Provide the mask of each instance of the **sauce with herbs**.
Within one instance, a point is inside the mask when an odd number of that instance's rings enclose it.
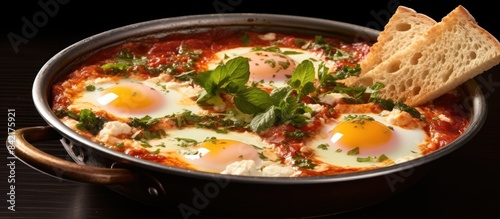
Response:
[[[319,150],[332,150],[331,154],[346,154],[346,149],[333,149],[333,143],[311,145],[314,139],[324,138],[328,133],[325,129],[328,125],[342,121],[347,114],[377,115],[389,112],[398,113],[397,124],[411,124],[425,134],[424,143],[414,147],[419,149],[422,156],[449,144],[468,128],[468,117],[459,106],[463,97],[457,92],[444,95],[430,103],[408,110],[403,103],[395,103],[390,100],[380,100],[366,92],[366,88],[344,88],[340,80],[359,71],[359,64],[369,51],[371,44],[363,42],[350,43],[331,37],[285,33],[267,33],[215,29],[210,31],[191,34],[174,34],[163,37],[127,42],[99,51],[78,65],[71,72],[52,87],[52,110],[72,129],[102,145],[141,159],[189,169],[198,169],[177,152],[182,151],[184,156],[199,153],[191,146],[200,144],[200,140],[196,140],[171,136],[170,131],[191,128],[214,131],[219,137],[229,133],[257,136],[267,145],[265,149],[254,145],[263,161],[271,161],[285,170],[293,169],[293,176],[329,175],[361,171],[393,164],[398,161],[394,156],[387,160],[377,159],[387,155],[380,152],[373,155],[357,155],[358,164],[368,161],[369,165],[352,165],[332,164],[326,157],[317,156]],[[152,83],[152,89],[165,95],[180,86],[185,89],[179,93],[199,92],[181,102],[195,102],[202,113],[197,114],[190,111],[181,111],[156,117],[147,116],[118,116],[107,110],[99,108],[92,98],[102,98],[95,95],[114,83],[118,84],[120,80],[132,80],[136,83]],[[239,47],[261,51],[272,51],[285,56],[295,56],[300,51],[313,58],[304,59],[289,77],[285,88],[279,88],[257,81],[250,83],[242,70],[256,60],[248,59],[248,65],[235,57],[233,64],[228,64],[233,51]],[[110,121],[118,121],[123,125],[119,128],[105,125]],[[271,60],[264,60],[266,64],[288,66]],[[87,107],[92,113],[84,115],[79,111]],[[228,51],[225,58],[220,58],[221,51]],[[220,60],[220,65],[214,68],[214,60]],[[168,149],[170,144],[175,144],[176,150]],[[311,80],[311,66],[315,67],[313,75]],[[234,138],[245,143],[245,138]],[[135,90],[126,95],[135,96]],[[329,67],[320,69],[325,62]],[[400,139],[406,137],[395,132]],[[88,130],[97,130],[92,135]],[[264,167],[254,171],[263,171]],[[364,127],[361,121],[359,127]]]

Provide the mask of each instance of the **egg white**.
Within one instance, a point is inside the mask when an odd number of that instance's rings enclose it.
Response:
[[[177,113],[181,113],[185,110],[191,111],[194,113],[204,113],[204,110],[198,106],[193,98],[200,91],[186,84],[182,84],[171,82],[166,82],[157,78],[153,78],[143,81],[137,80],[130,78],[124,78],[117,80],[106,78],[99,78],[97,79],[85,81],[86,86],[92,85],[96,89],[92,91],[85,90],[78,98],[74,99],[68,110],[91,109],[95,111],[104,110],[109,114],[117,118],[126,119],[132,117],[139,117],[150,116],[154,118],[158,118]],[[119,84],[134,84],[145,85],[146,95],[153,94],[159,98],[154,100],[163,103],[152,111],[146,112],[134,112],[134,108],[127,112],[121,112],[113,111],[106,107],[101,95],[106,89]]]
[[[390,143],[396,145],[383,145],[378,149],[384,149],[372,154],[362,153],[354,155],[348,155],[348,150],[337,146],[330,143],[326,149],[317,147],[322,144],[329,144],[331,136],[329,132],[343,120],[337,120],[324,124],[320,134],[307,144],[314,152],[316,158],[326,163],[338,166],[347,167],[363,167],[384,166],[388,165],[383,162],[377,162],[376,159],[382,155],[386,156],[391,160],[395,162],[402,160],[410,160],[422,156],[419,148],[420,144],[424,144],[427,138],[425,131],[419,128],[411,129],[402,128],[388,123],[384,117],[377,114],[343,114],[338,118],[342,118],[346,115],[366,115],[372,117],[377,121],[392,129],[392,138]],[[367,158],[369,157],[374,158],[372,161],[364,162],[358,161],[358,158]]]
[[[288,48],[280,47],[281,51],[287,55],[282,54],[292,59],[295,63],[295,65],[299,65],[302,61],[306,60],[310,60],[313,64],[316,70],[316,72],[322,62],[324,62],[326,67],[331,68],[335,62],[331,61],[325,61],[321,54],[314,53],[312,52],[294,48]],[[212,70],[216,68],[219,64],[224,63],[231,59],[242,55],[252,51],[253,47],[238,47],[231,49],[223,50],[216,53],[216,58],[210,61],[208,65],[209,69]],[[272,82],[268,81],[263,84],[268,85],[275,87],[280,87],[286,85],[286,81],[273,80]]]
[[[190,127],[185,127],[187,128],[166,130],[166,136],[160,139],[152,139],[148,141],[152,148],[147,150],[159,150],[159,155],[170,156],[174,156],[180,160],[181,160],[198,170],[204,171],[215,172],[214,170],[207,169],[201,162],[192,162],[191,152],[193,148],[198,145],[185,145],[183,139],[188,139],[193,140],[199,143],[203,142],[211,138],[238,141],[249,146],[252,150],[254,149],[260,152],[266,149],[270,149],[274,146],[264,141],[256,134],[249,132],[237,132],[219,133],[213,130]],[[240,151],[234,151],[233,157],[238,158]],[[197,152],[195,156],[200,156]],[[214,165],[212,164],[208,164],[205,166]],[[234,162],[239,161],[236,158]],[[262,160],[256,163],[260,164]],[[229,146],[227,149],[232,150]]]

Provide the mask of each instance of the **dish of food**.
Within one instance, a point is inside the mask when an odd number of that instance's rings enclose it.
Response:
[[[359,63],[369,52],[370,44],[363,42],[351,43],[319,35],[304,35],[276,32],[234,31],[221,28],[200,33],[172,35],[162,38],[131,41],[99,51],[73,70],[68,76],[53,86],[52,109],[67,126],[101,145],[135,157],[172,166],[195,170],[237,175],[298,177],[339,174],[374,169],[417,158],[445,146],[457,138],[468,126],[468,115],[456,107],[464,97],[456,89],[430,103],[417,107],[410,107],[403,102],[379,98],[377,94],[382,84],[365,87],[348,87],[337,81],[359,73]]]
[[[282,82],[253,82],[249,58],[241,56],[253,48],[272,48],[268,37],[284,35],[309,39],[312,45],[325,40],[348,54],[357,50],[355,58],[366,56],[380,32],[364,27],[339,22],[303,17],[263,14],[213,14],[155,20],[110,30],[75,43],[56,54],[41,68],[33,84],[33,99],[37,110],[50,126],[20,129],[13,133],[16,140],[15,155],[30,166],[57,178],[107,186],[120,194],[154,206],[188,215],[203,215],[217,217],[230,217],[237,215],[261,218],[264,211],[269,218],[290,218],[332,215],[370,205],[392,196],[414,184],[432,165],[434,161],[462,146],[478,132],[486,117],[485,97],[474,80],[470,80],[425,106],[410,107],[394,102],[394,107],[405,113],[397,112],[381,105],[384,99],[377,95],[377,86],[366,88],[361,96],[346,91],[327,96],[324,92],[343,87],[339,78],[355,72],[360,59],[342,58],[332,62],[306,58],[295,61],[295,70]],[[393,143],[407,140],[412,133],[427,139],[439,138],[443,135],[432,135],[434,128],[449,136],[422,156],[398,160],[392,152]],[[61,138],[62,145],[73,161],[63,160],[42,152],[29,143]],[[217,49],[206,34],[219,34],[216,43],[223,45],[222,35],[219,31],[234,34],[248,33],[267,43],[259,44],[240,36],[233,46]],[[182,104],[193,107],[190,111],[181,113],[154,114],[176,99],[175,93],[192,97]],[[361,146],[349,150],[361,127],[369,127],[375,137],[380,147]],[[420,111],[398,125],[409,128],[431,122],[423,131],[401,132],[393,122],[384,120],[401,114],[412,115],[413,108]],[[337,136],[331,130],[348,132],[345,142],[346,146],[315,142],[323,136]],[[459,123],[450,124],[453,113],[442,114],[455,101],[459,103],[453,112],[466,121],[463,133],[442,132],[461,128]],[[222,161],[221,156],[234,163],[232,153],[238,153],[238,166],[255,163],[256,168],[241,168],[239,174]],[[180,42],[173,42],[183,36],[192,39],[190,33],[202,40],[183,40],[182,45],[190,45],[200,50],[175,49]],[[208,155],[192,160],[185,155],[203,154],[201,147],[216,149],[215,156]],[[293,48],[303,51],[303,47],[280,46],[290,59],[298,55]],[[111,104],[99,109],[101,103],[127,96],[121,104]],[[156,51],[166,56],[155,58],[147,55],[148,51]],[[309,83],[312,77],[314,82],[333,83],[318,90],[319,83]],[[290,193],[299,199],[308,202],[289,202]],[[171,57],[181,65],[172,66],[165,57]],[[347,158],[351,163],[329,164]],[[274,101],[257,104],[261,98]],[[227,114],[227,108],[242,114]],[[189,153],[170,154],[171,147],[177,152]],[[253,42],[242,47],[240,42]],[[295,97],[304,94],[301,102]],[[133,110],[122,110],[133,105]],[[407,151],[416,146],[408,145]],[[384,132],[377,136],[376,130]]]

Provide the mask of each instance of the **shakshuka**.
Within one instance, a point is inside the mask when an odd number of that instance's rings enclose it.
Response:
[[[224,174],[276,177],[299,177],[350,173],[383,167],[424,156],[452,142],[468,127],[469,121],[464,109],[457,108],[463,98],[458,90],[446,94],[424,105],[411,108],[403,102],[380,98],[377,92],[385,85],[377,83],[369,87],[347,87],[341,81],[360,72],[360,64],[371,48],[369,42],[348,42],[332,37],[317,35],[301,35],[296,33],[260,32],[245,30],[229,30],[221,28],[197,33],[179,33],[157,38],[133,40],[98,51],[73,68],[68,75],[52,86],[52,109],[61,121],[76,132],[108,148],[142,159],[180,168]]]

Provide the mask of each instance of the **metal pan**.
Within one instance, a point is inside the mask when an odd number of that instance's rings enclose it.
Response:
[[[379,32],[369,28],[341,22],[314,18],[271,14],[246,14],[217,14],[197,15],[160,19],[130,25],[107,31],[82,40],[66,48],[55,55],[41,68],[34,81],[32,94],[35,105],[40,115],[49,125],[41,127],[30,127],[17,130],[11,135],[16,139],[15,154],[19,159],[36,169],[56,177],[79,182],[96,184],[107,186],[126,197],[171,211],[177,212],[185,218],[197,215],[232,218],[236,216],[267,218],[313,217],[337,214],[368,206],[389,198],[418,181],[432,165],[433,161],[450,153],[465,144],[478,132],[486,118],[487,108],[485,98],[475,81],[471,80],[460,87],[468,96],[463,103],[469,111],[470,126],[458,139],[447,146],[423,157],[403,163],[374,170],[340,175],[297,178],[286,178],[235,176],[200,172],[167,166],[133,157],[101,146],[81,136],[63,124],[51,110],[50,104],[51,86],[60,78],[69,72],[70,68],[98,50],[134,39],[149,37],[157,37],[179,32],[195,32],[217,27],[259,30],[260,31],[288,31],[319,34],[326,36],[333,36],[346,40],[375,42]],[[62,145],[75,162],[63,160],[39,150],[31,144],[51,139],[61,139]]]

